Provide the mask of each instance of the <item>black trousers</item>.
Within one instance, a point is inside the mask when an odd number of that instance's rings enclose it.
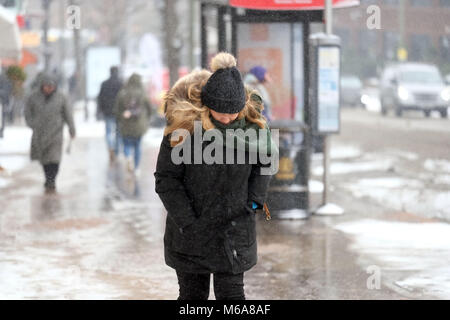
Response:
[[[59,163],[51,163],[49,164],[43,165],[43,168],[46,179],[46,186],[54,186],[55,184],[56,177],[58,173],[59,169]]]
[[[179,295],[178,300],[208,300],[210,288],[210,274],[198,274],[186,273],[177,271],[177,274],[179,286]],[[244,287],[244,273],[236,274],[237,275],[231,274],[217,273],[213,275],[213,283],[215,296],[217,300],[245,300]]]

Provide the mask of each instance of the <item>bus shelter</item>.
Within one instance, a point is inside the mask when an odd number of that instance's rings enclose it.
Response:
[[[263,66],[273,80],[264,86],[270,97],[272,118],[270,124],[271,129],[279,129],[280,160],[278,173],[274,175],[269,190],[267,203],[274,217],[292,219],[309,217],[309,178],[311,153],[313,148],[311,130],[314,120],[309,101],[310,79],[310,53],[308,41],[313,23],[322,23],[324,15],[324,0],[312,0],[306,1],[285,0],[200,0],[201,18],[201,63],[203,68],[207,68],[210,60],[216,53],[223,51],[231,52],[237,58],[239,71],[245,76],[254,66]],[[343,8],[358,5],[360,1],[350,0],[333,0],[333,8]]]

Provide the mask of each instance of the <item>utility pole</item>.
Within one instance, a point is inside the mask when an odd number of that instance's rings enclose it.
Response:
[[[196,13],[197,5],[196,1],[191,0],[193,1],[189,1],[189,17],[190,15],[189,24],[190,28],[189,35],[189,59],[190,69],[193,70],[196,66],[195,53],[196,47],[197,49],[196,42],[196,32],[197,22]]]
[[[406,48],[405,33],[405,15],[406,1],[404,0],[399,0],[399,34],[400,32],[399,39],[399,46],[397,49],[397,59],[400,61],[406,61],[408,57],[408,53]]]
[[[323,200],[322,206],[326,206],[328,201],[329,179],[330,154],[329,141],[330,137],[326,134],[324,137],[323,142],[323,183],[324,187],[323,192]],[[332,14],[332,0],[326,0],[325,14],[326,20],[326,35],[332,35],[333,12]]]
[[[165,43],[167,59],[167,63],[169,70],[170,87],[172,87],[178,79],[178,72],[180,64],[179,57],[179,52],[181,48],[181,41],[179,37],[177,32],[178,26],[178,18],[176,12],[176,5],[177,0],[165,0],[163,9],[164,19]]]
[[[326,0],[325,7],[326,28],[326,33],[327,35],[331,35],[333,30],[332,31],[333,21],[332,2],[332,0]]]
[[[399,29],[400,35],[399,44],[400,48],[404,48],[405,46],[405,0],[400,0],[399,7],[400,12],[399,13]]]
[[[64,0],[60,0],[59,3],[59,8],[60,22],[59,20],[60,28],[60,32],[59,45],[60,55],[59,53],[61,63],[60,64],[60,70],[59,70],[61,75],[62,87],[65,88],[66,81],[66,77],[64,65],[64,62],[66,58],[66,46],[65,34],[66,26],[65,22],[66,12],[66,1]]]
[[[85,118],[86,122],[89,119],[88,104],[86,96],[85,83],[85,71],[83,57],[83,50],[81,44],[80,28],[76,27],[73,30],[73,40],[75,60],[76,76],[76,83],[75,94],[76,98],[81,99],[81,98],[85,100],[84,111]],[[70,6],[79,6],[78,0],[70,0]]]
[[[47,74],[49,72],[50,64],[50,60],[51,54],[48,39],[49,22],[50,16],[50,8],[51,0],[42,0],[42,7],[44,11],[43,32],[43,44],[44,66],[44,70]]]

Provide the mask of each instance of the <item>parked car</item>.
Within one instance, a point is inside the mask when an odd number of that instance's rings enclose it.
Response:
[[[447,76],[446,74],[445,81],[445,82],[448,88],[450,85],[450,74],[448,74]]]
[[[429,117],[432,111],[438,111],[442,117],[447,117],[450,98],[450,90],[446,87],[443,79],[437,67],[431,64],[415,63],[402,63],[389,66],[383,71],[381,82],[381,111],[384,116],[389,110],[393,110],[397,116],[402,116],[403,111],[408,110],[416,110],[423,111],[426,117]]]
[[[361,80],[357,77],[352,75],[343,75],[341,78],[341,100],[342,106],[358,107],[362,106],[361,101],[361,91],[363,87]]]
[[[447,90],[450,91],[450,74],[449,74],[444,78],[446,79],[444,79]],[[450,107],[450,103],[449,101],[449,105]]]

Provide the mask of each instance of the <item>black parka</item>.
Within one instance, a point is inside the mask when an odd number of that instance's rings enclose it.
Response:
[[[114,116],[113,110],[116,98],[123,85],[122,81],[120,80],[118,76],[111,76],[110,78],[102,83],[100,92],[97,99],[98,107],[104,116]]]
[[[255,164],[251,164],[249,160],[249,153],[245,151],[245,164],[224,164],[207,164],[202,160],[202,164],[194,164],[194,147],[192,142],[191,151],[192,159],[191,164],[174,164],[171,157],[172,148],[170,144],[170,135],[166,135],[162,141],[159,153],[155,175],[156,181],[156,190],[168,212],[164,239],[165,257],[167,265],[179,271],[194,273],[241,273],[248,270],[257,263],[257,250],[255,220],[255,211],[251,208],[253,201],[261,207],[265,201],[267,189],[271,176],[261,174],[259,161]],[[203,142],[202,149],[203,150],[212,142]],[[193,135],[189,138],[193,142]]]

